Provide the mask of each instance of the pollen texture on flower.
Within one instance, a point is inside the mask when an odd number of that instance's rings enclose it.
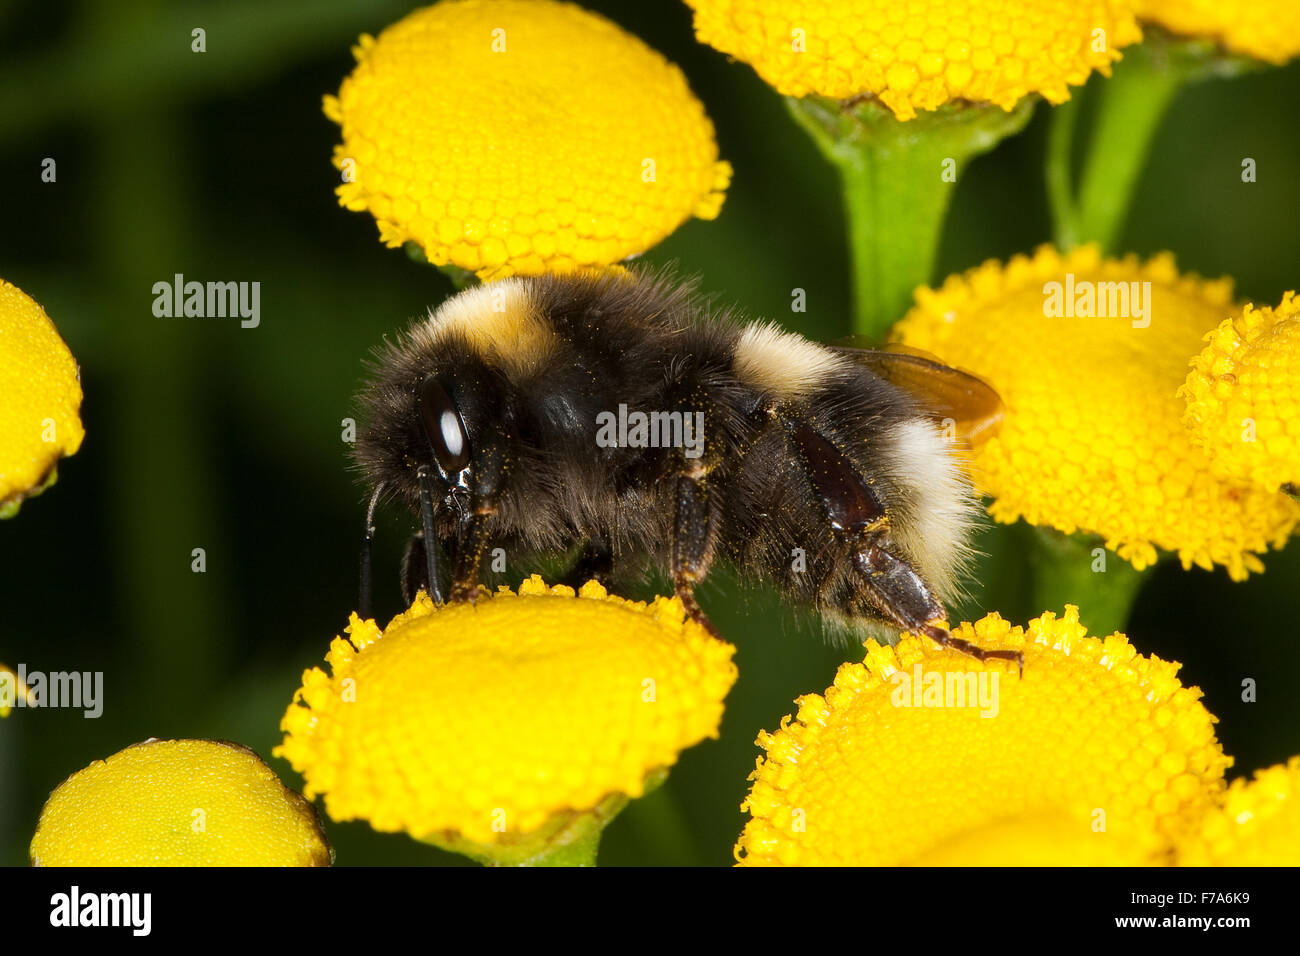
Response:
[[[1219,473],[1276,491],[1286,484],[1300,485],[1300,298],[1288,291],[1277,308],[1246,306],[1241,314],[1226,319],[1206,337],[1208,344],[1194,360],[1181,393],[1187,404],[1184,420],[1196,445],[1204,449]]]
[[[43,808],[30,849],[32,864],[43,866],[323,866],[331,863],[331,853],[312,805],[286,786],[254,752],[238,745],[208,740],[151,740],[127,748],[72,775],[55,790]]]
[[[1243,778],[1235,780],[1223,796],[1221,806],[1207,814],[1197,830],[1181,843],[1177,863],[1187,866],[1300,866],[1300,757],[1294,757],[1283,765],[1277,765],[1258,772],[1249,780]]]
[[[1257,554],[1283,544],[1300,520],[1300,504],[1244,482],[1217,478],[1204,451],[1196,447],[1181,420],[1185,408],[1177,393],[1205,335],[1235,310],[1229,282],[1178,274],[1172,256],[1163,253],[1144,264],[1133,257],[1104,261],[1095,247],[1087,245],[1063,257],[1045,246],[1032,257],[1016,256],[1004,266],[995,261],[947,279],[939,289],[918,289],[916,307],[895,327],[894,338],[983,377],[999,391],[1007,409],[1000,432],[973,453],[974,477],[979,488],[994,499],[989,512],[1000,522],[1023,520],[1069,533],[1084,531],[1102,535],[1107,546],[1140,569],[1155,562],[1158,548],[1176,552],[1185,567],[1224,565],[1235,580],[1264,568]]]
[[[342,127],[343,140],[333,158],[345,181],[337,190],[341,206],[371,212],[388,246],[416,241],[434,265],[455,265],[487,279],[604,266],[649,249],[691,216],[713,219],[719,212],[732,169],[719,159],[712,125],[678,67],[611,22],[574,5],[543,0],[448,0],[415,11],[374,38],[364,35],[354,51],[359,62],[336,96],[325,97],[325,113]]]
[[[1300,5],[1293,0],[1135,0],[1134,8],[1142,20],[1156,23],[1178,34],[1213,39],[1229,51],[1280,64],[1300,54]]]
[[[953,633],[986,648],[1015,648],[1024,653],[1023,678],[1004,661],[983,663],[908,634],[893,648],[869,640],[864,662],[842,665],[826,694],[800,697],[797,715],[757,740],[763,751],[743,807],[752,815],[737,844],[737,856],[744,865],[898,865],[954,862],[1045,864],[1166,862],[1174,839],[1188,831],[1223,788],[1225,758],[1197,689],[1184,687],[1175,677],[1180,665],[1138,654],[1121,633],[1103,639],[1087,636],[1072,605],[1062,618],[1047,612],[1022,629],[992,614]]]
[[[357,648],[336,637],[327,656],[332,674],[310,669],[281,723],[287,738],[277,751],[305,775],[307,795],[324,794],[326,809],[335,820],[363,818],[380,831],[404,830],[421,839],[454,835],[486,845],[537,830],[557,813],[590,810],[611,794],[641,795],[650,772],[672,765],[680,751],[717,733],[724,699],[736,677],[732,647],[712,637],[672,599],[659,598],[649,605],[616,598],[591,581],[578,592],[563,586],[548,587],[534,575],[515,594],[504,588],[489,596],[484,590],[476,603],[435,606],[423,595],[383,631],[353,615],[348,631]]]
[[[10,283],[0,280],[0,517],[12,513],[25,494],[41,489],[51,478],[58,459],[76,452],[85,436],[78,414],[82,397],[77,364],[42,307]]]
[[[990,102],[1009,110],[1028,93],[1039,93],[1055,104],[1069,98],[1068,85],[1082,85],[1094,69],[1108,76],[1111,63],[1120,58],[1119,49],[1142,38],[1128,3],[1117,0],[1027,0],[1010,6],[997,0],[815,0],[794,4],[779,0],[686,0],[695,9],[695,30],[699,40],[752,65],[762,78],[784,95],[818,94],[840,100],[873,93],[903,121],[954,100]]]

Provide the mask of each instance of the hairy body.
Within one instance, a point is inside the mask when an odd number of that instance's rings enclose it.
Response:
[[[584,547],[584,569],[599,577],[622,566],[662,566],[690,611],[702,618],[692,591],[717,558],[832,618],[918,630],[944,615],[940,599],[956,589],[975,512],[974,498],[950,445],[920,400],[874,372],[856,351],[832,348],[716,308],[670,277],[634,273],[629,276],[556,276],[506,280],[462,292],[380,350],[363,401],[366,419],[355,452],[366,481],[426,515],[425,531],[451,552],[453,600],[473,600],[485,548],[503,546],[512,557]],[[643,448],[609,442],[611,418],[637,412],[702,423],[702,444]],[[414,561],[408,589],[440,577],[438,562]]]

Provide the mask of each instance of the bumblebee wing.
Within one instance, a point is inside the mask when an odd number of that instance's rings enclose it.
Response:
[[[986,382],[974,375],[945,365],[935,357],[920,350],[894,344],[881,349],[856,347],[857,338],[834,343],[831,347],[911,395],[920,402],[936,423],[942,426],[947,422],[955,423],[957,437],[974,447],[996,434],[1003,417],[1003,404],[996,391]]]

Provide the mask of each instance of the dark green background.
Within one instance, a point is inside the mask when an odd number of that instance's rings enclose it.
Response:
[[[269,758],[280,717],[305,668],[317,663],[354,604],[363,494],[348,472],[340,431],[368,349],[451,291],[441,274],[379,244],[373,219],[337,207],[330,155],[338,133],[319,108],[354,64],[349,49],[361,31],[376,33],[413,6],[390,0],[188,3],[0,3],[0,272],[46,307],[81,365],[87,440],[61,468],[59,484],[0,527],[0,660],[38,670],[103,670],[107,704],[99,721],[65,711],[20,711],[0,724],[0,862],[21,864],[44,797],[68,774],[147,736],[237,739]],[[727,300],[821,338],[848,332],[845,230],[833,173],[753,71],[695,43],[684,4],[590,2],[681,65],[716,124],[722,153],[737,171],[720,219],[688,223],[646,258],[679,262]],[[1158,134],[1122,245],[1141,254],[1172,248],[1184,269],[1236,276],[1242,295],[1271,304],[1300,282],[1299,66],[1186,89]],[[704,596],[707,609],[738,647],[739,681],[731,695],[720,738],[686,751],[663,791],[636,803],[610,828],[600,856],[603,863],[727,863],[744,818],[739,812],[759,728],[774,728],[800,693],[823,690],[847,652],[824,646],[811,622],[785,612],[777,599],[722,579]],[[1300,752],[1300,698],[1296,694],[1300,548],[1293,545],[1247,583],[1163,563],[1140,597],[1128,632],[1139,649],[1185,662],[1184,679],[1204,688],[1226,748],[1246,771]],[[937,274],[1030,249],[1050,236],[1041,171],[1048,106],[1042,104],[1028,132],[973,163],[957,190]],[[199,280],[261,281],[262,327],[243,331],[233,319],[155,319],[151,286],[179,272]],[[1021,526],[985,533],[985,588],[962,616],[995,608],[1016,622],[1033,614]],[[329,823],[341,864],[455,862],[405,837]],[[396,562],[410,519],[391,513],[380,522],[380,615],[397,611]],[[807,290],[808,314],[790,315],[791,289]],[[1242,678],[1259,680],[1259,703],[1240,702]],[[190,29],[207,29],[207,53],[190,53]],[[1257,159],[1258,183],[1240,183],[1240,161]],[[57,159],[57,184],[40,182],[43,158]],[[190,572],[193,547],[207,549],[207,573]],[[295,787],[301,782],[282,760],[271,763]],[[962,780],[944,782],[960,801]]]

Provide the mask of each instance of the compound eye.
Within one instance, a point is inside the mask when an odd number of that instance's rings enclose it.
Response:
[[[421,385],[419,395],[420,409],[426,434],[438,464],[445,475],[450,476],[457,474],[470,463],[469,439],[462,420],[454,402],[448,393],[434,377],[428,377]]]

